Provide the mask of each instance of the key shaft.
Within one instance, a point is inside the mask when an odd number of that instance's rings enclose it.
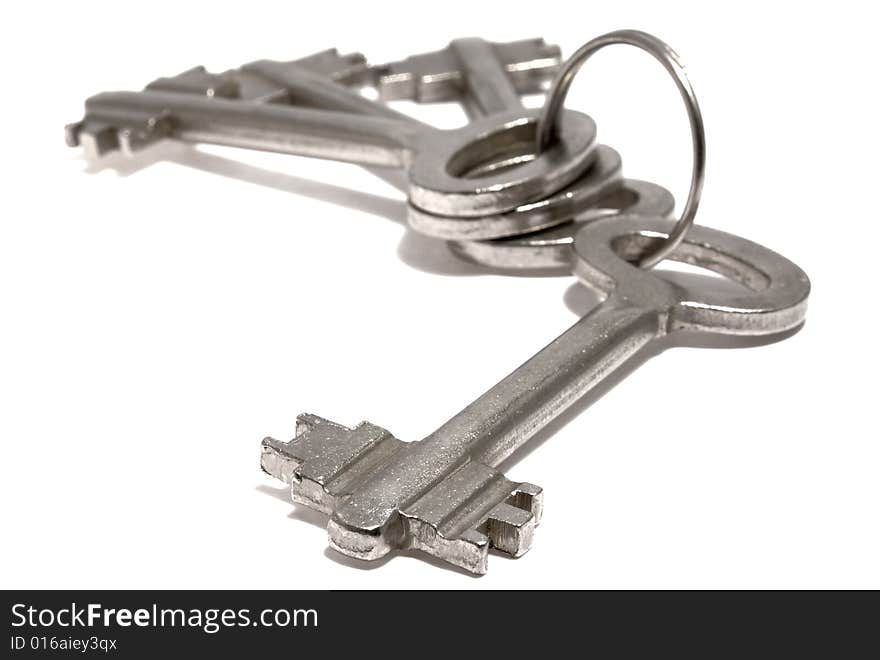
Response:
[[[196,143],[200,142],[336,160],[359,164],[402,168],[408,165],[411,156],[422,144],[421,134],[414,125],[375,115],[354,114],[288,106],[156,91],[139,92],[108,92],[91,97],[86,103],[87,115],[96,122],[136,124],[138,118],[145,125],[159,117],[168,117],[175,139]]]
[[[460,66],[463,90],[462,99],[466,112],[471,118],[481,117],[522,107],[521,99],[506,68],[499,60],[495,50],[489,42],[478,38],[467,38],[453,41],[449,47]]]
[[[496,467],[549,423],[653,340],[664,334],[660,310],[636,307],[617,300],[609,300],[577,322],[555,340],[482,395],[429,436],[425,443],[426,448],[439,453],[453,453]]]
[[[85,120],[66,127],[66,139],[71,146],[82,144],[93,158],[119,147],[130,152],[161,137],[280,152],[367,165],[405,168],[408,176],[408,198],[412,205],[432,212],[459,217],[479,217],[506,212],[532,200],[541,199],[567,185],[593,164],[595,125],[588,116],[571,111],[562,119],[561,140],[546,153],[526,160],[514,171],[488,171],[470,175],[479,165],[505,159],[514,144],[525,150],[534,134],[538,112],[523,109],[452,130],[435,129],[413,122],[401,121],[384,111],[368,114],[330,111],[150,89],[142,92],[116,92],[100,94],[87,100]],[[336,89],[324,95],[328,101],[340,91]],[[363,110],[363,101],[347,101]]]

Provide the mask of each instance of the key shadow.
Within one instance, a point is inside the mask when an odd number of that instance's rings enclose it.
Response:
[[[128,157],[116,151],[97,159],[89,159],[80,153],[79,158],[85,163],[84,172],[93,174],[109,170],[124,178],[161,162],[169,163],[295,195],[302,196],[387,219],[403,227],[404,231],[396,250],[398,258],[408,266],[427,273],[449,276],[475,276],[496,274],[507,276],[538,277],[560,276],[556,271],[536,271],[522,272],[515,270],[495,269],[470,263],[454,255],[444,240],[432,238],[410,230],[406,222],[406,204],[404,200],[362,191],[255,166],[233,159],[206,152],[193,145],[171,140],[162,140]],[[405,184],[405,173],[392,169],[375,168],[368,170],[397,189]]]
[[[379,559],[370,561],[353,558],[342,554],[328,546],[323,553],[325,557],[342,566],[363,571],[370,571],[380,568],[393,559],[412,559],[452,573],[471,578],[479,578],[483,575],[478,575],[425,553],[413,550],[396,550]]]
[[[504,473],[537,449],[574,419],[603,397],[647,361],[671,348],[694,348],[729,349],[750,348],[771,345],[797,334],[804,327],[803,323],[784,332],[759,337],[722,335],[703,332],[677,332],[651,343],[606,377],[589,392],[557,417],[519,448],[499,465],[498,469]],[[743,287],[722,277],[656,269],[656,273],[665,279],[695,291],[730,292],[735,289],[741,291]],[[599,297],[584,285],[576,282],[567,289],[564,295],[564,303],[577,317],[583,317],[600,303]]]
[[[292,511],[288,514],[288,518],[313,525],[325,529],[328,521],[327,515],[313,509],[292,502],[289,487],[275,487],[262,484],[255,487],[255,490],[274,498],[294,507]]]

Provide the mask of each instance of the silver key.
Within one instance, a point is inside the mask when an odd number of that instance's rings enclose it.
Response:
[[[625,178],[620,187],[602,196],[571,221],[552,227],[527,234],[491,240],[467,241],[449,241],[450,250],[458,256],[475,264],[498,269],[516,271],[538,271],[563,275],[571,272],[575,236],[585,224],[603,216],[617,213],[667,218],[672,214],[675,204],[672,194],[665,188],[650,182]]]
[[[428,128],[390,118],[261,103],[156,90],[102,93],[87,100],[85,120],[69,126],[66,133],[69,145],[83,144],[95,157],[119,147],[129,152],[165,136],[189,142],[204,142],[338,160],[360,164],[407,169],[409,201],[418,207],[454,216],[477,216],[508,211],[526,202],[542,198],[562,188],[591,166],[594,158],[595,124],[585,115],[573,111],[564,115],[561,139],[553,147],[517,167],[515,171],[489,171],[477,177],[465,176],[480,165],[507,157],[513,145],[530,150],[538,112],[521,110],[451,130]]]
[[[261,466],[266,472],[290,484],[292,500],[328,514],[329,545],[350,557],[373,561],[398,548],[418,549],[477,574],[486,572],[488,548],[492,547],[516,557],[529,550],[542,507],[542,489],[507,479],[495,468],[542,428],[637,353],[669,335],[678,334],[683,343],[691,334],[773,336],[802,324],[810,285],[803,271],[787,259],[753,242],[715,230],[694,226],[671,258],[701,266],[737,281],[751,290],[741,294],[701,294],[663,279],[630,263],[668,237],[672,222],[635,216],[603,217],[585,226],[576,237],[574,273],[604,298],[602,304],[421,442],[403,443],[384,429],[365,422],[351,429],[308,415],[299,417],[296,437],[288,443],[268,438],[262,442]]]
[[[511,67],[506,53],[495,44],[476,38],[453,40],[445,49],[377,66],[376,83],[380,97],[427,102],[456,100],[460,102],[472,119],[489,116],[494,113],[506,113],[522,109],[520,93],[540,91],[557,69],[559,49],[538,39],[509,43],[510,50],[519,54],[519,66]],[[492,218],[471,218],[449,217],[429,212],[410,204],[408,210],[408,224],[419,233],[449,240],[468,241],[517,235],[564,223],[622,184],[620,155],[610,147],[599,145],[595,164],[575,181],[548,197]],[[517,71],[530,70],[529,85],[517,84]],[[455,82],[435,89],[437,79]],[[496,169],[505,167],[505,161],[489,164]],[[412,84],[402,85],[400,80],[409,80]]]

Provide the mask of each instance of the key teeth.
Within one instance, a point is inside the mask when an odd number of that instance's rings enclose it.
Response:
[[[450,44],[443,49],[419,54],[400,60],[371,67],[373,83],[382,101],[410,100],[422,103],[450,100],[455,96],[454,89],[460,74],[455,68],[457,66]]]
[[[521,557],[531,546],[534,530],[540,519],[542,507],[542,489],[531,484],[511,482],[499,472],[485,464],[474,461],[465,464],[445,477],[400,511],[404,524],[404,547],[418,549],[452,564],[478,574],[485,573],[489,548],[494,548],[514,557]]]
[[[86,160],[96,160],[120,148],[119,132],[116,127],[104,124],[92,124],[84,121],[75,126],[75,137],[68,131],[68,140],[75,139],[75,146],[81,146]]]
[[[409,73],[397,73],[392,70],[392,64],[373,66],[371,70],[372,84],[376,89],[380,100],[386,102],[400,100],[411,100],[417,97],[417,86],[413,75]]]
[[[531,548],[535,528],[539,524],[543,506],[543,492],[541,488],[529,483],[522,483],[517,485],[508,498],[491,509],[480,524],[451,537],[445,535],[434,525],[417,517],[403,514],[407,522],[407,548],[418,550],[478,575],[484,575],[488,569],[488,550],[492,548],[516,558],[521,557]]]
[[[531,484],[511,482],[495,469],[477,461],[467,462],[432,485],[416,500],[401,508],[379,528],[352,527],[345,517],[338,518],[339,506],[348,502],[362,483],[393,462],[405,444],[383,429],[367,422],[349,428],[313,414],[302,414],[297,417],[295,438],[287,442],[268,437],[261,442],[261,467],[264,472],[290,485],[292,500],[329,515],[328,530],[331,547],[346,555],[366,560],[376,560],[396,548],[419,550],[476,574],[486,573],[490,547],[518,558],[529,550],[542,510],[543,490]]]
[[[83,122],[81,121],[67,124],[64,128],[64,132],[65,142],[68,147],[78,147],[80,144],[80,134],[83,127]]]
[[[296,442],[301,439],[303,435],[322,425],[327,425],[340,430],[348,430],[344,426],[310,413],[303,413],[297,416],[294,438],[288,442],[278,440],[272,437],[265,437],[261,443],[261,467],[262,471],[288,484],[295,484],[300,482],[299,471],[304,461],[295,457],[294,451]]]
[[[468,529],[454,539],[446,539],[432,526],[424,526],[420,533],[431,538],[430,544],[423,537],[411,545],[478,575],[484,575],[488,569],[488,549],[494,548],[515,558],[521,557],[531,548],[535,527],[539,524],[543,498],[542,489],[531,484],[524,483],[518,485],[506,502],[500,503],[490,511],[485,521],[477,528]],[[426,533],[425,529],[432,530]]]
[[[522,508],[505,502],[496,506],[490,513],[485,524],[486,533],[493,548],[517,558],[526,553],[531,547],[535,528],[539,521],[529,508]]]
[[[468,531],[479,534],[484,533],[491,547],[515,558],[522,557],[531,547],[535,528],[539,525],[543,507],[543,492],[540,487],[527,483],[519,483],[511,493],[507,500],[495,506],[488,514],[485,521],[476,528]]]
[[[304,433],[312,430],[319,425],[324,424],[330,425],[341,429],[345,429],[345,427],[341,425],[316,415],[309,413],[303,413],[298,415],[296,421],[295,438],[297,438]]]
[[[407,533],[406,548],[420,551],[478,575],[486,574],[488,567],[488,551],[491,544],[490,537],[486,534],[475,529],[469,529],[454,538],[445,537],[431,524],[416,518],[407,518]]]
[[[511,493],[508,503],[515,507],[529,511],[535,517],[535,526],[540,524],[543,512],[543,488],[530,483],[524,482],[519,484],[515,490]]]
[[[261,453],[260,466],[263,472],[285,483],[290,484],[298,480],[297,473],[302,463],[292,458],[285,450],[286,443],[267,436],[261,443]]]
[[[338,503],[374,471],[381,468],[404,444],[384,429],[368,422],[362,422],[350,428],[311,414],[302,414],[297,417],[295,437],[287,443],[270,438],[264,439],[261,446],[261,467],[264,472],[290,485],[292,501],[331,515]]]

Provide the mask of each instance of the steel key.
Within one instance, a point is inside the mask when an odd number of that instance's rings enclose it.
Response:
[[[468,174],[478,167],[507,157],[512,148],[526,149],[534,138],[537,112],[523,110],[496,116],[451,131],[429,128],[391,118],[244,101],[216,96],[211,97],[148,89],[142,92],[116,92],[99,94],[87,100],[85,120],[69,126],[66,132],[69,145],[86,144],[95,155],[140,141],[149,142],[161,137],[250,148],[378,166],[406,168],[409,177],[409,201],[417,207],[455,216],[477,216],[506,212],[529,201],[541,199],[567,185],[593,164],[596,126],[586,114],[566,112],[559,142],[538,156],[527,158],[514,170],[488,171],[475,177]]]
[[[805,273],[790,261],[764,247],[724,232],[694,225],[670,258],[712,270],[750,289],[742,294],[700,293],[672,283],[631,263],[659,242],[667,239],[674,223],[637,216],[603,217],[585,226],[576,237],[574,271],[581,281],[598,292],[604,301],[555,340],[421,442],[403,443],[381,428],[365,422],[352,429],[307,414],[299,418],[296,437],[288,443],[269,438],[262,442],[261,468],[266,472],[290,484],[292,500],[328,514],[329,545],[345,555],[367,560],[377,559],[397,548],[416,548],[477,574],[486,572],[489,546],[518,557],[529,549],[542,509],[543,491],[534,485],[509,481],[496,467],[548,423],[640,351],[674,333],[683,340],[698,334],[766,336],[797,328],[804,320],[810,285]]]

